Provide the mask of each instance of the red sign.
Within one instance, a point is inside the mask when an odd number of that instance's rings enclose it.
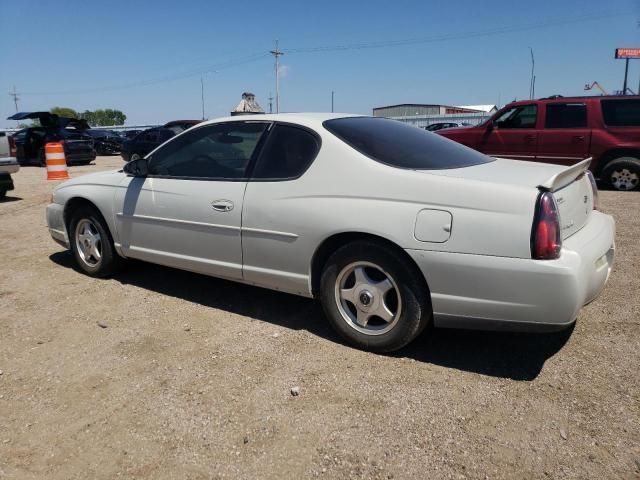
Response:
[[[634,58],[640,58],[640,48],[617,48],[615,51],[615,58],[619,59]]]

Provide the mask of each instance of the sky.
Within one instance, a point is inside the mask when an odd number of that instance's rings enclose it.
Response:
[[[275,96],[274,58],[269,54],[278,39],[281,52],[280,111],[331,111],[331,94],[334,90],[335,111],[370,114],[373,107],[403,103],[424,103],[454,105],[499,104],[529,97],[531,66],[530,47],[535,54],[536,96],[585,94],[584,85],[597,80],[609,92],[622,89],[625,61],[613,59],[615,47],[640,47],[640,0],[540,0],[533,2],[459,0],[454,2],[387,0],[348,1],[189,1],[56,1],[0,0],[0,127],[16,126],[5,118],[16,111],[10,91],[17,88],[20,111],[46,110],[59,105],[80,111],[114,107],[127,114],[127,124],[157,124],[176,119],[201,119],[201,76],[204,89],[205,118],[224,116],[238,103],[243,91],[253,92],[264,109],[269,111],[269,96]],[[630,61],[629,85],[635,92],[640,81],[640,60]]]

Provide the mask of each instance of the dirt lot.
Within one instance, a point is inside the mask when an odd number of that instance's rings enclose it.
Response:
[[[574,329],[559,334],[525,335],[436,330],[393,357],[369,354],[343,346],[324,321],[319,307],[313,301],[138,262],[112,280],[95,280],[74,271],[71,257],[51,240],[45,227],[44,210],[55,182],[45,182],[43,169],[28,166],[15,175],[16,189],[0,206],[0,478],[94,479],[329,478],[558,478],[640,478],[640,251],[640,193],[601,192],[601,209],[614,215],[618,226],[616,267],[602,297],[584,309]],[[100,157],[93,166],[70,168],[72,176],[122,165],[118,157]],[[299,396],[290,395],[293,386],[301,388]]]

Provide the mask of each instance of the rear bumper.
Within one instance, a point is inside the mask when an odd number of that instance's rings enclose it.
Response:
[[[0,175],[5,174],[10,174],[17,173],[20,168],[18,161],[13,157],[6,157],[4,158],[0,158]]]
[[[64,219],[64,206],[55,203],[47,205],[46,212],[46,219],[49,231],[50,234],[54,241],[66,248],[70,248],[70,246]]]
[[[80,163],[87,163],[96,159],[96,151],[92,150],[88,152],[87,151],[77,152],[65,152],[65,158],[67,164]]]
[[[533,331],[558,330],[569,326],[575,321],[581,308],[596,298],[605,286],[613,265],[615,225],[612,217],[596,211],[592,213],[588,223],[579,231],[564,241],[560,259],[547,261],[414,250],[407,250],[424,274],[431,291],[435,325],[444,327]]]

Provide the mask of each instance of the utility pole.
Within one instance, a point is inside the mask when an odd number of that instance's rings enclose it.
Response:
[[[276,113],[279,113],[280,104],[279,99],[279,57],[285,54],[278,49],[278,40],[275,41],[275,49],[269,52],[274,56],[275,60],[275,70],[276,92]]]
[[[629,58],[626,58],[625,67],[625,71],[623,88],[622,95],[627,95],[627,88],[628,72],[629,62]]]
[[[202,114],[202,118],[203,122],[205,120],[204,103],[204,90],[203,81],[203,77],[201,74],[200,78],[201,82],[201,100]]]
[[[8,93],[10,94],[9,95],[13,97],[16,113],[18,112],[18,105],[19,95],[16,91],[16,88],[14,84],[13,89],[13,91]]]
[[[333,114],[334,110],[334,91],[331,91],[331,111]]]
[[[535,95],[535,62],[534,55],[532,47],[530,47],[531,61],[531,69],[530,90],[530,99],[533,99]]]
[[[272,105],[273,97],[270,91],[268,99],[269,101],[269,112],[270,114],[273,113],[272,110]]]

